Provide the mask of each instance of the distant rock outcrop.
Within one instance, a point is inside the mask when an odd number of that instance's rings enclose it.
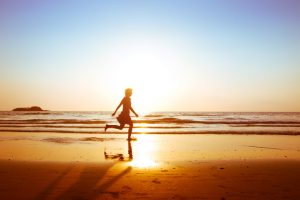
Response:
[[[16,108],[11,111],[46,111],[44,110],[40,107],[36,106],[31,106],[33,107],[25,107],[21,108],[23,107],[19,108]]]

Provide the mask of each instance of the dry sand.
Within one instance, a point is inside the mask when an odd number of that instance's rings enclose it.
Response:
[[[63,163],[47,162],[11,161],[0,161],[0,172],[1,176],[0,189],[0,199],[296,199],[300,199],[300,161],[283,161],[278,160],[258,161],[252,160],[250,161],[216,161],[187,163],[181,162],[162,165],[164,166],[142,169],[129,166],[123,162],[92,163],[74,162]]]

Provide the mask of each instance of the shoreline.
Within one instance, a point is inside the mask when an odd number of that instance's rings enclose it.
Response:
[[[120,154],[127,155],[130,148],[135,157],[148,157],[155,161],[160,162],[168,160],[173,162],[179,160],[186,161],[202,159],[203,160],[226,159],[271,159],[275,158],[290,159],[294,158],[300,160],[300,137],[293,135],[252,135],[230,134],[134,134],[131,136],[137,139],[129,143],[126,139],[127,133],[119,134],[95,134],[35,133],[28,132],[24,133],[16,132],[4,132],[0,134],[0,159],[29,160],[36,160],[43,161],[47,160],[58,161],[62,160],[71,161],[105,161],[104,154],[107,153],[116,155]]]
[[[232,130],[228,131],[169,131],[171,132],[165,131],[157,132],[153,131],[145,132],[134,132],[131,134],[149,134],[168,135],[203,135],[207,134],[210,135],[210,134],[217,135],[282,135],[299,136],[300,134],[300,130],[298,131],[235,131]],[[1,132],[28,133],[51,133],[64,134],[62,133],[79,134],[127,134],[127,132],[123,130],[123,131],[116,132],[118,131],[109,132],[99,131],[100,132],[94,131],[70,131],[42,130],[17,130],[4,129],[0,130],[0,134],[2,133]],[[127,128],[128,127],[123,128],[126,130]],[[101,128],[99,129],[103,129],[105,128]]]

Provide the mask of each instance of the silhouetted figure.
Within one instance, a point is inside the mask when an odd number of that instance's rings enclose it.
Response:
[[[119,116],[118,115],[117,119],[120,124],[119,126],[117,125],[112,125],[106,124],[105,129],[105,133],[108,128],[113,128],[117,129],[122,130],[127,123],[129,125],[128,134],[128,140],[131,140],[131,135],[133,127],[133,123],[130,116],[130,111],[131,111],[136,115],[134,116],[138,117],[138,115],[134,110],[131,105],[131,100],[130,98],[132,94],[132,90],[131,88],[127,88],[126,90],[125,88],[125,96],[120,103],[113,114],[111,115],[114,116],[120,107],[123,106],[123,109]]]

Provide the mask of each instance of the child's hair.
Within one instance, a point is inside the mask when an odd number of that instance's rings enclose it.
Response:
[[[125,96],[127,94],[131,94],[132,93],[132,89],[130,88],[126,88],[125,91]]]

